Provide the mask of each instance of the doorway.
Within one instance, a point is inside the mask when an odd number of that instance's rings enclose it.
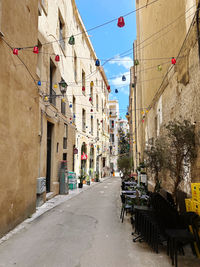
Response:
[[[51,188],[51,162],[52,146],[52,138],[53,128],[53,124],[49,122],[47,122],[47,155],[46,172],[46,191],[47,193],[50,192]]]

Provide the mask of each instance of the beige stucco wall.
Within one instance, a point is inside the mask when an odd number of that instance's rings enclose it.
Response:
[[[175,27],[170,27],[171,31],[152,44],[140,50],[136,51],[138,57],[147,56],[150,58],[177,55],[181,51],[180,55],[175,66],[170,70],[172,64],[166,64],[160,73],[155,69],[148,71],[140,71],[143,67],[143,62],[136,68],[137,82],[137,107],[143,106],[149,110],[144,119],[144,123],[141,122],[142,116],[138,111],[137,116],[137,124],[139,140],[138,141],[139,151],[141,154],[141,160],[143,160],[143,152],[145,145],[149,138],[156,137],[162,132],[163,126],[171,120],[181,117],[191,120],[191,122],[196,122],[196,131],[198,134],[199,128],[199,94],[198,90],[199,86],[199,60],[196,26],[195,22],[183,46],[183,42],[190,27],[192,19],[194,15],[194,8],[196,1],[161,1],[158,6],[155,4],[154,9],[147,8],[144,12],[150,13],[142,14],[138,15],[138,34],[139,38],[136,43],[141,42],[141,35],[149,29],[149,34],[155,32],[180,16],[185,12],[184,19],[178,19]],[[190,179],[194,182],[199,182],[199,155],[191,170],[191,177],[181,185],[182,189],[189,194],[190,192]],[[170,191],[172,191],[173,183],[165,172],[163,186]],[[150,81],[151,77],[155,77],[156,71],[162,78],[154,81]],[[151,23],[145,20],[152,15]],[[150,80],[145,83],[138,83],[143,80]],[[169,74],[163,79],[164,75],[169,70]],[[155,65],[160,63],[154,60]],[[156,24],[156,18],[160,23]],[[172,15],[176,9],[176,14]]]
[[[100,154],[100,173],[102,173],[102,157],[105,156],[102,147],[109,148],[108,121],[108,92],[107,87],[108,83],[103,68],[96,68],[95,61],[97,57],[87,34],[78,34],[86,30],[77,9],[75,1],[55,1],[42,10],[42,14],[39,18],[39,41],[43,43],[55,41],[54,43],[43,46],[43,62],[39,77],[41,81],[49,81],[50,58],[55,63],[56,69],[56,74],[54,78],[54,83],[58,83],[63,77],[68,85],[67,92],[65,97],[66,103],[66,115],[60,113],[61,103],[60,105],[61,98],[56,98],[56,107],[49,103],[44,103],[44,95],[49,93],[49,88],[44,84],[41,88],[41,93],[40,106],[43,113],[43,126],[46,130],[46,121],[49,120],[54,123],[53,144],[54,151],[58,142],[61,151],[57,153],[52,152],[53,159],[52,164],[52,190],[55,194],[59,193],[53,188],[58,186],[58,177],[57,166],[62,157],[63,153],[67,152],[68,170],[73,171],[73,158],[74,156],[74,170],[78,176],[81,170],[81,147],[84,142],[87,146],[87,152],[88,158],[86,163],[87,169],[87,173],[89,173],[89,168],[90,152],[91,146],[94,146],[94,172],[96,169],[96,158]],[[41,145],[40,176],[45,176],[46,170],[46,134],[44,130]],[[59,38],[59,18],[62,18],[64,26],[65,49],[63,50],[57,41]],[[63,127],[64,123],[68,124],[69,133],[68,134],[68,147],[66,151],[62,150]],[[82,131],[82,108],[86,113],[86,130]],[[82,70],[84,70],[86,77],[86,85],[84,95],[82,91]],[[90,92],[90,82],[94,81],[93,94],[93,103],[89,102]],[[75,81],[74,68],[74,53],[77,57],[77,77]],[[68,44],[69,37],[73,34],[75,37],[75,45],[72,46]],[[55,54],[59,54],[61,59],[57,64],[55,61]],[[73,155],[73,149],[74,144],[78,151],[78,155]],[[91,134],[91,116],[93,116],[93,134]],[[75,99],[75,104],[71,109],[68,105],[73,104],[73,96]],[[97,108],[96,97],[98,94],[98,110]],[[99,154],[97,151],[97,146],[101,147]],[[55,93],[60,94],[58,87]],[[97,140],[97,131],[99,131],[99,137]],[[109,157],[107,157],[107,166],[109,163]],[[100,125],[97,125],[97,120],[99,121]],[[72,116],[75,112],[75,118]]]
[[[35,211],[36,203],[36,183],[38,159],[38,113],[39,109],[38,98],[38,91],[30,75],[17,57],[13,54],[11,49],[0,39],[0,60],[1,64],[0,69],[0,146],[0,219],[0,236],[1,236]],[[18,47],[31,45],[37,41],[37,27],[38,5],[37,1],[27,0],[25,4],[23,0],[19,0],[15,3],[11,0],[1,0],[0,30],[4,33],[5,39],[11,46]],[[36,68],[36,56],[31,52],[28,57],[24,51],[19,51],[19,56],[27,66],[31,73],[34,73]]]

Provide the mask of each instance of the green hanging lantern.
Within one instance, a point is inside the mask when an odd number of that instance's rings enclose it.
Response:
[[[134,82],[133,84],[132,82],[132,88],[136,87],[135,86]]]
[[[71,45],[74,45],[75,43],[75,39],[73,35],[69,38],[69,42],[67,42]]]
[[[160,65],[157,66],[158,71],[162,71],[162,66]]]
[[[137,59],[134,60],[134,65],[137,65],[135,66],[139,65],[139,60]]]

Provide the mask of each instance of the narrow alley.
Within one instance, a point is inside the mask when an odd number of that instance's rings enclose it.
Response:
[[[125,217],[124,224],[119,220],[121,204],[120,201],[120,178],[110,178],[94,186],[47,212],[30,223],[22,230],[0,245],[0,266],[3,267],[17,266],[22,267],[74,267],[132,267],[150,266],[153,267],[167,267],[172,265],[164,247],[163,251],[156,254],[144,243],[133,243],[131,234],[132,230],[128,217]],[[193,267],[198,266],[199,262],[191,253],[189,248],[185,256],[179,256],[180,267],[191,266],[191,262]]]

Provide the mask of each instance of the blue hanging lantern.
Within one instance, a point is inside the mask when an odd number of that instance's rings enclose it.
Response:
[[[130,114],[127,112],[126,115],[127,116]]]
[[[115,93],[118,93],[118,89],[115,89]]]
[[[91,119],[93,119],[93,115],[91,115]]]
[[[69,107],[72,108],[72,104],[70,104]]]
[[[98,58],[95,63],[95,66],[99,67],[100,65],[100,60]]]
[[[76,115],[73,115],[73,118],[76,118]]]
[[[126,76],[124,74],[122,77],[122,81],[126,81]]]
[[[41,81],[38,81],[38,86],[41,86]]]

